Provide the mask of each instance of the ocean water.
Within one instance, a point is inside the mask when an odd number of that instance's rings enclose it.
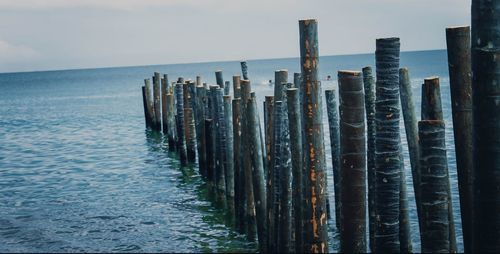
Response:
[[[187,252],[243,252],[256,251],[256,245],[232,229],[224,210],[216,207],[197,171],[197,166],[181,168],[176,154],[168,152],[163,135],[145,130],[141,91],[144,78],[149,77],[156,71],[169,74],[170,82],[180,76],[193,79],[200,74],[204,82],[215,83],[214,70],[224,70],[224,79],[232,81],[232,75],[241,73],[239,62],[201,63],[112,68],[0,74],[0,252],[153,252],[164,251]],[[458,249],[463,250],[453,136],[446,50],[403,52],[401,56],[401,66],[409,67],[417,113],[420,116],[420,86],[426,76],[440,76],[444,116],[447,127],[446,138]],[[273,88],[267,84],[277,69],[288,69],[292,81],[294,72],[300,71],[299,58],[248,61],[249,75],[261,108],[265,95],[272,95]],[[358,70],[367,65],[374,66],[374,54],[321,57],[319,68],[323,89],[336,88],[336,71],[341,70]],[[413,244],[416,251],[420,250],[416,212],[404,127],[401,123],[404,148]],[[330,200],[333,209],[333,185],[331,169],[331,157],[326,116],[324,111],[324,124]],[[333,217],[329,222],[329,234],[330,252],[339,250],[338,236]],[[325,81],[328,74],[334,80]]]

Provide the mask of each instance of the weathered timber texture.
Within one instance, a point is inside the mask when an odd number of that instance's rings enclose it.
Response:
[[[159,131],[161,131],[161,120],[162,122],[161,113],[161,99],[160,74],[157,72],[154,73],[153,82],[153,93],[154,113],[154,130]]]
[[[335,90],[326,90],[325,92],[327,111],[329,127],[331,150],[332,162],[332,166],[334,186],[335,218],[337,227],[340,231],[340,224],[341,220],[340,211],[341,208],[340,197],[340,141],[339,122],[338,109],[336,99]]]
[[[168,132],[168,128],[167,111],[167,107],[166,96],[168,92],[168,78],[167,74],[164,74],[164,76],[161,80],[161,99],[162,119],[162,130],[164,134],[167,134]]]
[[[183,84],[177,82],[175,91],[176,101],[176,109],[177,113],[176,117],[177,135],[177,140],[176,144],[179,154],[182,167],[183,166],[187,165],[186,143],[185,138],[184,114],[184,105],[183,100],[184,102],[183,91]]]

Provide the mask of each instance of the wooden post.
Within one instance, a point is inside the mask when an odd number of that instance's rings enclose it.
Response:
[[[192,82],[192,81],[187,84],[187,94],[189,103],[185,106],[191,108],[194,110],[196,109],[196,87],[195,82]],[[193,111],[194,114],[196,114],[196,111]]]
[[[274,149],[272,149],[274,153],[272,165],[273,167],[271,178],[272,179],[271,188],[271,202],[272,207],[270,210],[270,214],[271,214],[269,223],[271,232],[270,231],[271,237],[269,244],[270,252],[284,252],[280,250],[280,244],[279,237],[281,236],[280,227],[280,216],[281,204],[280,199],[281,195],[280,191],[281,191],[280,185],[281,185],[280,177],[281,173],[281,160],[280,156],[284,154],[281,153],[283,142],[284,140],[280,138],[280,132],[283,126],[283,122],[281,117],[283,104],[282,105],[282,101],[274,101],[274,114],[273,118],[274,122],[273,127],[274,128],[273,133],[274,134],[273,141]]]
[[[399,233],[399,215],[400,170],[399,151],[400,145],[399,132],[399,82],[398,77],[400,45],[399,38],[385,38],[376,40],[376,51],[375,55],[376,59],[376,100],[375,104],[376,110],[375,120],[376,126],[376,156],[375,160],[376,174],[375,209],[377,221],[375,231],[375,247],[373,251],[383,253],[400,251]]]
[[[206,142],[205,135],[206,137],[205,130],[205,113],[206,93],[206,89],[202,86],[197,86],[196,89],[196,120],[195,118],[197,144],[198,158],[198,162],[201,175],[206,177]]]
[[[275,101],[282,101],[283,89],[282,83],[286,83],[284,84],[288,83],[288,71],[286,70],[277,70],[276,69],[275,74],[274,94]]]
[[[248,80],[249,79],[248,75],[248,71],[247,62],[245,61],[241,61],[241,65],[242,75],[244,80]]]
[[[400,165],[400,176],[401,180],[400,185],[400,200],[399,204],[400,208],[399,219],[399,233],[400,249],[400,253],[412,253],[411,233],[410,228],[409,211],[407,193],[406,176],[402,146],[400,144],[400,151],[399,155]],[[401,144],[401,138],[399,143]]]
[[[193,164],[196,160],[196,138],[195,129],[194,116],[193,109],[191,108],[184,108],[184,122],[186,138],[187,157],[187,161]]]
[[[430,77],[425,79],[424,80],[424,84],[422,88],[421,120],[438,120],[443,121],[443,117],[440,88],[439,79],[438,77]],[[455,234],[453,210],[451,196],[451,191],[449,187],[448,192],[449,200],[448,198],[449,222],[449,231],[450,251],[456,254],[456,239]]]
[[[177,133],[177,147],[179,152],[181,164],[181,166],[186,166],[187,164],[186,146],[185,139],[184,113],[183,86],[183,84],[177,82],[176,87],[176,103],[177,115],[176,119]]]
[[[246,212],[246,203],[244,173],[241,160],[241,132],[242,128],[241,123],[241,98],[235,98],[232,102],[233,118],[232,116],[233,124],[233,136],[234,140],[233,147],[234,170],[235,186],[235,203],[236,207],[235,211],[236,217],[236,228],[238,232],[243,233],[247,232],[245,210]]]
[[[300,87],[301,79],[301,74],[299,73],[294,73],[294,83],[293,83],[295,88],[299,88]]]
[[[144,80],[145,85],[143,87],[142,85],[143,104],[145,116],[145,120],[146,128],[152,128],[154,115],[152,107],[151,94],[148,78]]]
[[[161,131],[161,123],[162,119],[161,116],[161,99],[160,78],[160,74],[157,72],[154,73],[153,84],[153,91],[154,113],[155,116],[154,121],[154,130],[159,131]]]
[[[419,227],[421,230],[421,220],[422,216],[421,209],[420,172],[419,159],[418,136],[417,121],[415,113],[412,91],[408,68],[404,67],[399,70],[399,82],[401,106],[403,114],[407,143],[409,152],[412,176],[417,211],[417,215],[419,223]]]
[[[421,176],[422,212],[423,217],[421,237],[422,247],[422,252],[426,253],[443,252],[451,252],[450,241],[449,227],[451,227],[448,214],[449,197],[448,193],[449,185],[447,166],[445,139],[445,126],[443,121],[439,120],[424,120],[419,122],[419,139]]]
[[[232,212],[234,208],[235,187],[234,168],[234,156],[233,152],[234,148],[233,143],[233,131],[232,108],[232,101],[230,95],[223,96],[224,110],[224,125],[226,145],[226,155],[224,168],[225,168],[226,191],[227,203]]]
[[[215,142],[214,131],[213,120],[211,119],[205,119],[205,133],[206,147],[207,175],[207,179],[209,183],[209,184],[214,185],[215,183],[214,179],[215,177],[215,158],[214,154],[215,150]]]
[[[473,203],[473,152],[472,147],[473,143],[472,134],[472,86],[471,57],[470,26],[463,26],[461,27],[451,27],[446,29],[447,48],[450,83],[450,87],[454,132],[456,162],[457,166],[458,182],[460,201],[464,249],[466,253],[472,253],[472,231],[473,225],[472,221]]]
[[[341,219],[340,212],[341,208],[340,197],[340,176],[341,178],[340,169],[341,171],[340,162],[340,143],[339,122],[335,92],[335,90],[326,90],[325,93],[330,136],[332,163],[333,176],[334,184],[334,188],[335,216],[337,229],[340,231],[340,225]]]
[[[224,164],[226,149],[225,145],[225,141],[224,114],[222,92],[221,88],[217,86],[210,86],[211,95],[212,99],[213,111],[214,126],[215,146],[215,181],[216,187],[219,193],[225,193],[225,175]]]
[[[167,111],[167,135],[169,150],[173,151],[174,149],[175,151],[176,143],[176,133],[175,112],[174,114],[175,106],[175,99],[173,94],[169,93],[166,95]]]
[[[340,106],[340,154],[341,168],[340,173],[341,177],[340,192],[341,212],[341,252],[354,253],[362,253],[366,252],[366,162],[365,114],[363,84],[362,73],[358,71],[339,71],[338,75]]]
[[[303,180],[302,172],[303,164],[302,160],[303,156],[302,145],[302,134],[301,123],[300,106],[298,88],[291,88],[287,90],[287,105],[289,122],[290,142],[292,165],[292,189],[293,193],[292,200],[294,216],[293,218],[293,222],[295,245],[293,250],[297,253],[303,253],[302,218]]]
[[[305,190],[304,197],[305,201],[304,214],[304,252],[328,252],[327,231],[326,198],[325,188],[326,182],[324,164],[325,151],[323,142],[324,138],[322,124],[322,108],[320,105],[321,89],[321,85],[318,79],[318,70],[319,58],[317,32],[317,20],[299,20],[300,48],[300,59],[302,74],[302,82],[303,110],[305,145],[304,168],[306,172],[304,176],[305,180]]]
[[[241,97],[240,84],[240,80],[241,82],[240,76],[236,75],[234,76],[233,77],[233,89],[234,99],[239,98]]]
[[[247,110],[246,114],[248,135],[250,143],[249,145],[250,149],[249,151],[252,163],[253,190],[254,194],[254,199],[256,214],[257,227],[259,246],[260,252],[265,252],[267,249],[267,233],[266,210],[266,194],[265,189],[264,168],[262,158],[262,154],[260,134],[260,126],[257,114],[257,105],[254,92],[252,94],[247,104]]]
[[[196,76],[196,87],[198,87],[203,86],[203,84],[201,80],[201,76]]]
[[[231,86],[229,85],[231,85],[230,81],[225,81],[224,90],[224,95],[229,95]]]
[[[365,108],[367,131],[367,172],[368,194],[368,202],[369,230],[370,250],[374,250],[375,217],[375,184],[375,133],[376,129],[375,124],[375,81],[373,76],[371,67],[367,66],[362,69],[363,75],[363,80],[365,95]]]
[[[164,134],[167,134],[168,133],[168,129],[167,110],[167,105],[166,98],[168,91],[168,78],[167,74],[164,74],[164,78],[162,79],[161,80],[161,96],[162,116],[162,130]]]
[[[272,132],[273,134],[274,114],[274,96],[266,96],[265,99],[265,109],[264,107],[265,114],[264,118],[267,119],[264,127],[265,131],[266,157],[266,189],[267,213],[266,218],[268,225],[268,251],[272,251],[276,249],[277,242],[273,240],[275,240],[274,226],[274,222],[273,191],[273,171],[274,173],[272,156],[273,138]]]
[[[224,85],[223,76],[222,70],[217,70],[215,71],[216,83],[220,88],[224,89]]]

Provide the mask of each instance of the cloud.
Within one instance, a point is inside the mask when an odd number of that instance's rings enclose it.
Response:
[[[2,59],[2,62],[12,62],[33,59],[39,57],[40,55],[37,51],[29,47],[22,45],[15,45],[8,42],[4,40],[0,39],[0,55]]]

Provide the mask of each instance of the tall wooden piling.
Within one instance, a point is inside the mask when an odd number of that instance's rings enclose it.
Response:
[[[168,75],[166,74],[164,74],[164,76],[161,80],[161,98],[162,118],[162,130],[164,134],[167,134],[168,133],[168,129],[167,110],[167,103],[166,98],[168,91]]]
[[[176,144],[179,154],[182,167],[183,166],[187,165],[187,160],[186,147],[185,136],[184,115],[184,111],[183,84],[177,82],[175,91],[176,101],[176,108],[177,114],[176,119],[177,133],[177,139]]]
[[[234,167],[234,157],[233,148],[234,150],[233,141],[234,141],[233,136],[232,103],[231,96],[227,95],[223,95],[224,119],[225,141],[226,146],[225,163],[224,167],[225,169],[226,191],[227,202],[228,206],[231,210],[234,209],[235,186]]]
[[[331,151],[332,161],[332,166],[334,186],[335,217],[336,221],[336,226],[340,231],[340,223],[341,219],[340,212],[341,207],[340,198],[340,169],[341,171],[340,162],[340,143],[339,122],[339,118],[337,108],[337,104],[336,99],[335,90],[326,90],[325,93],[328,119],[330,136]]]
[[[230,93],[231,84],[230,81],[225,81],[224,90],[224,95],[229,95]]]
[[[299,73],[294,73],[294,74],[293,78],[294,76],[293,83],[295,88],[299,88],[300,86],[301,78],[301,74]]]
[[[430,77],[425,79],[422,89],[421,120],[436,120],[443,121],[443,115],[440,88],[439,77]],[[453,211],[451,196],[451,191],[448,185],[447,193],[448,191],[448,204],[449,228],[449,233],[450,251],[454,253],[456,252],[456,242]],[[444,165],[447,167],[447,164]]]
[[[447,166],[445,139],[445,126],[443,121],[439,120],[424,120],[419,122],[419,140],[421,176],[422,212],[422,230],[421,234],[422,252],[426,253],[441,252],[451,252],[449,229],[450,225],[448,213],[449,197],[448,193],[449,185]]]
[[[203,86],[202,79],[201,81],[201,76],[196,76],[196,87],[198,87]]]
[[[238,232],[243,233],[247,232],[247,223],[245,214],[246,208],[246,201],[245,182],[244,173],[241,160],[241,132],[242,128],[241,123],[241,98],[235,98],[232,102],[233,118],[232,116],[233,124],[233,154],[234,164],[235,198],[235,206],[236,228]]]
[[[461,27],[451,27],[446,29],[447,48],[450,85],[451,100],[454,131],[455,149],[458,179],[462,225],[464,248],[466,253],[472,253],[472,231],[473,225],[472,221],[473,203],[473,179],[472,120],[472,83],[471,60],[470,26],[463,26]]]
[[[213,123],[215,122],[211,119],[205,119],[205,132],[206,138],[205,136],[206,144],[206,154],[207,168],[206,166],[207,172],[207,179],[209,183],[209,184],[214,185],[215,183],[214,179],[215,177],[215,145],[214,128]]]
[[[324,164],[325,151],[323,142],[324,138],[322,126],[322,109],[319,105],[321,93],[321,85],[318,79],[318,70],[319,58],[317,32],[317,20],[299,20],[300,54],[300,61],[302,73],[302,84],[301,88],[303,97],[304,131],[305,139],[304,168],[306,172],[304,183],[305,188],[304,199],[304,247],[304,252],[328,252],[326,206],[326,195],[325,191],[326,183]]]
[[[255,205],[257,228],[259,247],[260,251],[264,253],[267,249],[267,230],[266,213],[267,209],[266,204],[265,177],[264,179],[264,167],[262,159],[262,154],[260,134],[260,126],[257,111],[257,105],[255,95],[253,92],[247,104],[246,113],[248,136],[250,150],[249,151],[252,163],[252,172],[254,200]]]
[[[400,98],[404,121],[406,137],[409,153],[412,176],[417,212],[417,216],[419,221],[419,228],[421,228],[421,220],[422,216],[421,211],[420,171],[419,162],[418,134],[417,123],[413,99],[412,90],[408,68],[404,67],[399,70],[399,78]]]
[[[248,128],[247,119],[245,114],[248,103],[250,97],[251,85],[249,80],[241,80],[241,104],[241,132],[242,132],[240,153],[241,159],[244,175],[245,193],[246,199],[246,208],[245,212],[247,224],[247,235],[250,240],[252,240],[255,238],[256,228],[256,221],[254,197],[252,179],[252,168],[250,154],[246,151],[250,151],[250,146],[248,135]]]
[[[285,84],[288,83],[288,71],[283,69],[284,70],[277,70],[276,69],[275,74],[274,95],[275,101],[281,101],[282,99],[283,92],[283,88],[282,84],[285,83]]]
[[[474,209],[473,252],[500,252],[500,197],[499,193],[500,179],[500,88],[500,66],[498,62],[500,58],[500,1],[473,0],[471,11],[472,22],[471,31],[471,53],[473,78],[472,83],[473,105],[473,123],[474,193]]]
[[[249,79],[248,75],[248,71],[247,62],[245,61],[241,61],[241,65],[242,75],[244,80],[248,80]]]
[[[166,95],[167,111],[167,135],[169,150],[175,150],[176,146],[176,134],[175,111],[175,99],[173,94],[169,93]]]
[[[376,99],[375,106],[376,142],[375,165],[376,171],[375,175],[376,183],[375,200],[376,202],[375,209],[377,221],[375,226],[374,247],[375,252],[400,252],[399,231],[399,219],[400,166],[399,147],[400,149],[399,128],[399,118],[400,114],[399,105],[399,84],[398,76],[400,45],[399,38],[384,38],[376,40],[376,50],[375,54],[376,60]]]
[[[161,97],[160,78],[160,74],[157,72],[154,73],[153,84],[153,92],[154,114],[154,122],[153,120],[154,126],[154,130],[159,131],[161,131],[161,120],[162,122],[161,113]]]
[[[196,135],[195,130],[194,113],[192,108],[184,108],[184,121],[185,133],[186,145],[187,161],[193,164],[196,160]]]
[[[281,117],[283,104],[282,101],[274,101],[274,112],[273,135],[274,133],[273,141],[274,149],[271,150],[274,153],[272,165],[273,168],[271,177],[272,181],[271,188],[271,203],[268,205],[272,206],[269,210],[270,215],[269,222],[269,228],[270,231],[269,252],[280,252],[280,227],[281,193],[280,182],[279,179],[281,174],[280,170],[282,169],[281,164],[281,153],[283,142],[284,140],[280,138],[280,132],[283,126],[283,122]]]
[[[340,154],[341,168],[340,172],[341,176],[340,192],[341,212],[341,252],[353,253],[362,253],[366,251],[366,169],[365,118],[363,83],[362,73],[358,71],[339,71],[338,75],[340,104],[339,108],[340,112]]]
[[[370,250],[374,249],[375,216],[375,176],[375,133],[376,129],[375,122],[375,80],[373,76],[371,67],[367,66],[362,69],[365,95],[365,108],[367,132],[367,172],[368,194],[368,202],[369,230]]]
[[[146,85],[142,86],[143,104],[145,116],[145,122],[146,128],[152,128],[154,115],[153,111],[151,97],[150,97],[151,92],[148,79],[143,80],[145,84]]]
[[[220,86],[219,87],[223,89],[224,87],[224,83],[222,70],[216,70],[215,73],[216,80],[216,84]]]
[[[202,86],[196,86],[196,112],[195,117],[196,134],[198,157],[198,161],[200,173],[202,176],[206,176],[206,153],[205,124],[205,113],[206,93],[206,89]]]
[[[265,114],[264,118],[266,119],[265,124],[265,134],[266,156],[266,188],[267,212],[266,219],[268,223],[268,247],[269,251],[275,250],[277,242],[275,241],[274,224],[274,219],[273,210],[274,212],[273,193],[272,189],[273,187],[273,162],[272,158],[274,157],[272,153],[273,151],[272,147],[274,143],[273,140],[274,138],[272,134],[273,133],[274,115],[274,96],[265,96],[265,105],[264,110]]]
[[[225,173],[224,164],[226,151],[225,142],[224,114],[223,101],[223,94],[222,89],[217,86],[211,86],[210,88],[212,100],[214,125],[215,147],[216,154],[215,155],[215,180],[216,188],[219,193],[225,193]]]
[[[197,107],[196,104],[196,86],[195,82],[191,81],[187,84],[187,95],[189,103],[186,105],[185,106],[185,107],[192,108],[193,110],[194,115],[196,115],[196,113],[195,108]]]
[[[399,218],[399,233],[400,249],[400,253],[412,253],[413,249],[411,241],[411,234],[408,202],[406,180],[406,176],[402,146],[402,144],[400,147],[399,161],[400,159],[400,176],[401,180],[400,185],[400,199],[399,205],[400,209]],[[399,143],[401,144],[401,139]]]

